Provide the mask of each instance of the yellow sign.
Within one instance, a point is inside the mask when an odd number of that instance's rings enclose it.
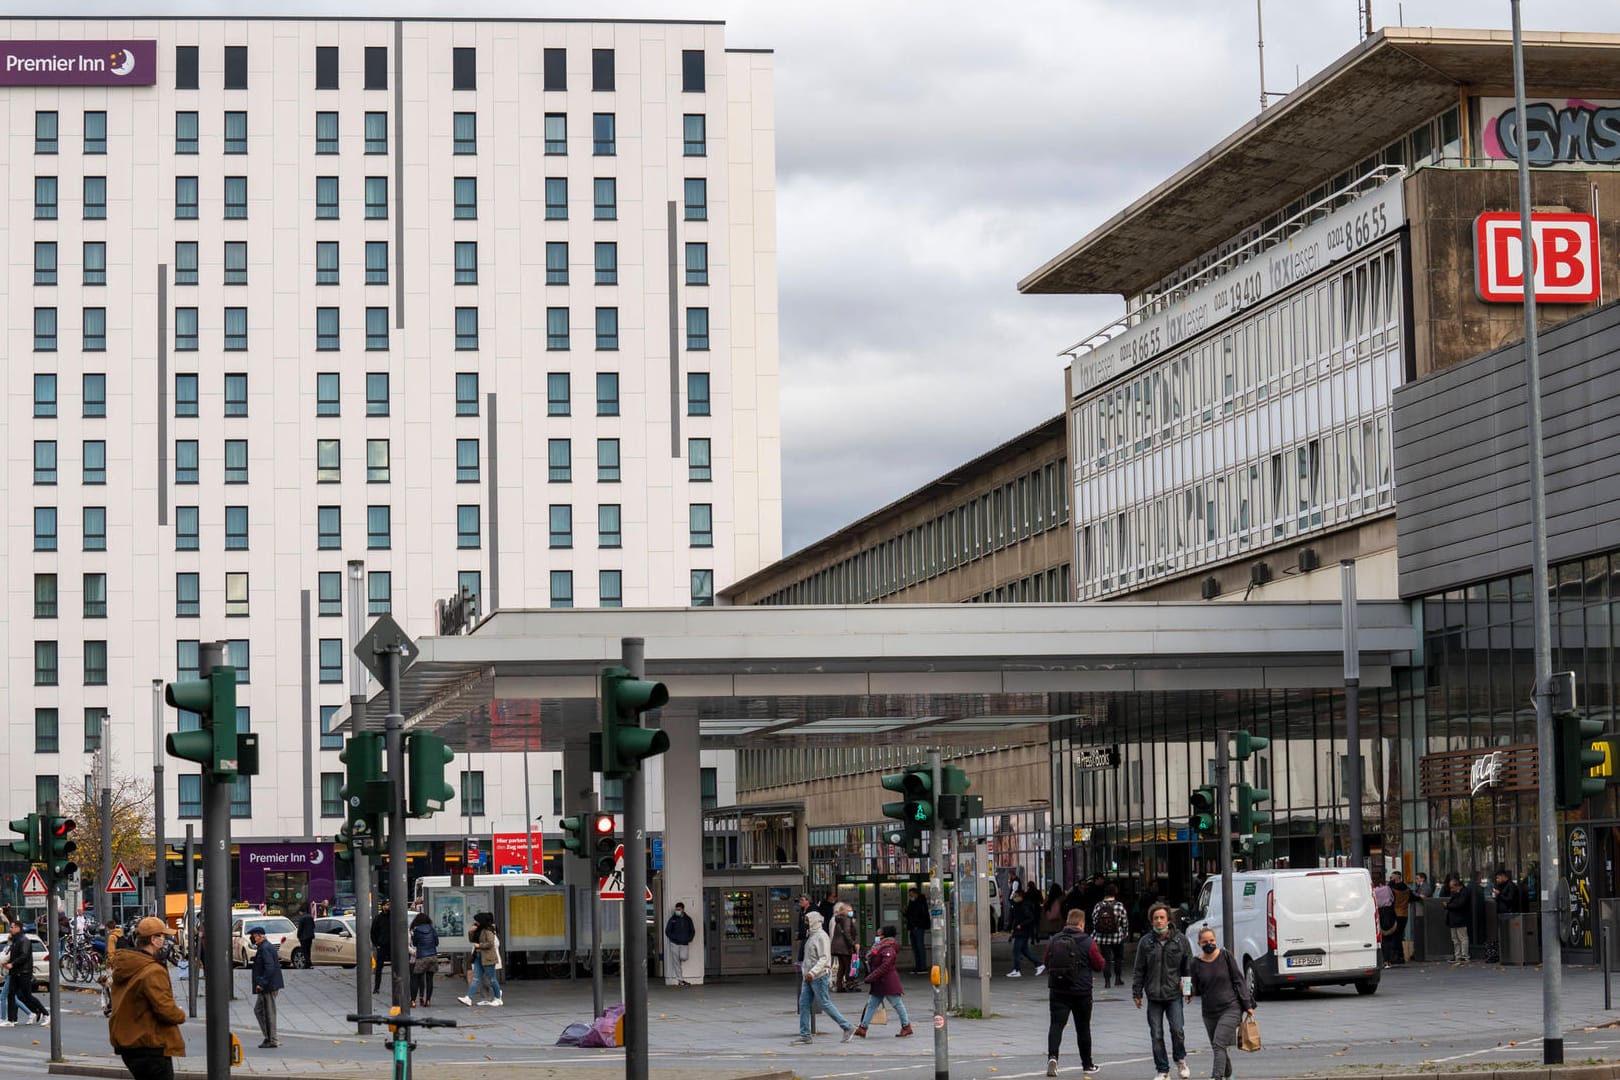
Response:
[[[1603,756],[1602,762],[1591,767],[1589,775],[1595,778],[1612,778],[1615,774],[1613,746],[1608,740],[1604,739],[1590,743],[1591,748],[1601,752]]]
[[[1072,832],[1072,842],[1077,843],[1089,842],[1091,830],[1089,827],[1074,826]]]
[[[566,907],[564,895],[558,893],[539,895],[513,895],[508,902],[509,935],[513,937],[564,937],[566,933]]]

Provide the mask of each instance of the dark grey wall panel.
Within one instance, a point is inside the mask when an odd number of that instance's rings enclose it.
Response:
[[[1529,571],[1530,523],[1526,381],[1523,344],[1513,344],[1396,389],[1394,397],[1394,442],[1400,590],[1404,597],[1424,596],[1499,576]],[[1542,333],[1539,339],[1543,397],[1543,466],[1546,483],[1549,556],[1555,563],[1620,546],[1620,303],[1607,305]]]

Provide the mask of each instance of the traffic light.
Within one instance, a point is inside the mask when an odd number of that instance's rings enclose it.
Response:
[[[339,829],[334,838],[334,855],[339,861],[347,863],[353,862],[354,850],[353,821],[347,821]]]
[[[1271,837],[1268,831],[1271,817],[1270,812],[1257,809],[1258,805],[1271,799],[1271,790],[1244,784],[1236,784],[1237,808],[1236,834],[1249,836],[1251,843],[1256,846],[1269,842]]]
[[[902,773],[885,775],[881,782],[883,789],[902,793],[902,800],[883,804],[884,816],[901,822],[901,828],[887,833],[888,843],[903,846],[909,855],[921,855],[921,833],[933,827],[935,812],[932,788],[932,771],[928,766],[910,766]]]
[[[1556,798],[1559,808],[1567,810],[1580,809],[1587,799],[1603,792],[1606,782],[1600,777],[1591,776],[1593,768],[1605,764],[1606,754],[1591,745],[1603,732],[1603,721],[1585,718],[1578,710],[1568,709],[1554,713]]]
[[[560,826],[564,834],[561,844],[566,852],[582,857],[587,857],[589,853],[587,849],[591,820],[584,816],[570,816],[560,819]]]
[[[1195,789],[1190,798],[1189,836],[1193,838],[1203,838],[1215,835],[1218,830],[1218,812],[1215,786],[1206,785]]]
[[[445,780],[445,768],[454,759],[454,752],[446,744],[444,740],[426,732],[415,732],[406,737],[407,774],[409,779],[407,809],[407,817],[423,818],[445,809],[446,803],[455,797],[455,789]]]
[[[618,842],[615,820],[611,814],[596,814],[592,820],[592,855],[596,872],[605,878],[616,870]]]
[[[77,823],[71,818],[51,817],[43,819],[47,825],[47,834],[44,838],[48,883],[53,889],[56,885],[75,879],[78,872],[78,866],[72,857],[76,851],[78,844],[71,838]]]
[[[1256,736],[1245,730],[1239,730],[1234,733],[1234,745],[1233,759],[1237,761],[1244,761],[1257,752],[1269,747],[1269,739],[1264,737]]]
[[[39,814],[31,813],[24,817],[10,822],[11,830],[22,834],[24,839],[12,842],[10,846],[11,851],[30,863],[42,861]]]
[[[600,773],[607,778],[627,778],[640,769],[642,760],[665,753],[670,745],[668,734],[661,730],[640,727],[640,713],[664,706],[670,698],[664,684],[635,678],[625,667],[611,667],[603,670],[601,680],[602,728],[597,755]]]
[[[361,732],[350,736],[339,756],[346,767],[346,780],[340,791],[349,819],[376,812],[386,812],[389,808],[387,781],[383,779],[384,736],[374,732]]]
[[[205,771],[220,779],[234,779],[239,771],[239,758],[236,711],[236,668],[228,666],[216,666],[205,678],[167,683],[164,697],[169,705],[198,714],[200,721],[199,730],[170,733],[165,739],[168,755],[201,764]]]

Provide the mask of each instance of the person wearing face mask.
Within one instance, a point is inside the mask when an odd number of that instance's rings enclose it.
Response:
[[[1162,903],[1154,903],[1149,910],[1149,931],[1142,936],[1137,947],[1133,978],[1132,997],[1137,1008],[1142,1009],[1146,998],[1147,1016],[1157,1080],[1168,1080],[1172,1054],[1166,1054],[1164,1027],[1168,1019],[1172,1041],[1171,1048],[1178,1075],[1183,1080],[1188,1080],[1190,1072],[1186,1059],[1184,1002],[1190,999],[1192,948],[1184,935],[1172,927],[1169,908]]]
[[[1215,930],[1206,926],[1198,934],[1199,954],[1192,966],[1192,987],[1201,1000],[1204,1025],[1209,1036],[1213,1056],[1211,1080],[1225,1080],[1233,1074],[1229,1049],[1235,1043],[1240,1014],[1245,1013],[1252,1018],[1255,1006],[1242,973],[1231,956],[1217,946]]]
[[[170,929],[162,919],[148,916],[136,924],[133,947],[124,946],[112,954],[112,1011],[109,1023],[109,1040],[135,1080],[171,1080],[174,1076],[172,1058],[185,1055],[185,1044],[180,1028],[187,1017],[175,1002],[166,962]]]

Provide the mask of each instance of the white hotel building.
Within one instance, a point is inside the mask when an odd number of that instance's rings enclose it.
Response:
[[[412,635],[436,634],[435,602],[469,589],[481,608],[694,606],[781,556],[773,71],[769,52],[727,49],[723,24],[679,22],[168,18],[4,21],[0,77],[5,313],[5,579],[13,601],[4,632],[5,810],[15,818],[49,797],[77,807],[101,735],[110,734],[115,776],[151,777],[152,684],[194,671],[198,641],[228,639],[242,678],[239,724],[261,734],[262,773],[240,786],[233,809],[237,839],[328,838],[340,825],[341,738],[325,730],[348,693],[348,563],[364,562],[367,616],[388,612]],[[467,775],[446,816],[413,824],[413,842],[524,829],[523,754],[471,753],[449,767]],[[186,762],[168,761],[164,797],[169,838],[201,813],[198,776]],[[560,753],[531,755],[530,811],[555,835]],[[56,53],[112,59],[88,80],[15,59]],[[731,755],[705,754],[706,782],[722,804],[733,800]]]

